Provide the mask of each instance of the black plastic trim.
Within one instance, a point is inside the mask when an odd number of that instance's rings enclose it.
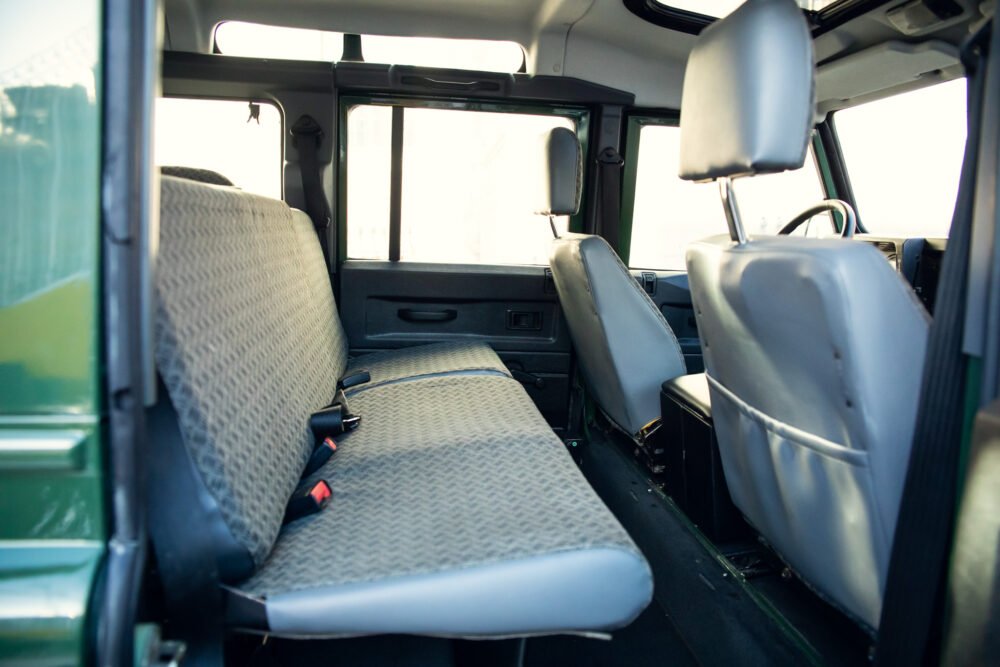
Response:
[[[813,36],[817,37],[836,28],[841,25],[892,1],[893,0],[844,0],[823,10],[808,15],[813,26]]]
[[[330,93],[332,64],[325,62],[259,59],[219,55],[171,51],[164,51],[162,67],[164,95],[202,95],[206,97],[219,97],[218,82],[226,82],[227,88],[226,95],[242,97],[259,97],[261,89],[270,88],[308,92]],[[179,91],[175,89],[174,81],[186,83]],[[193,88],[189,83],[203,81],[203,87]]]
[[[652,0],[622,0],[629,11],[647,21],[668,29],[696,35],[718,18],[710,16],[661,5]],[[811,26],[814,37],[821,35],[892,0],[842,0],[819,12],[802,10]]]
[[[624,4],[629,11],[647,21],[668,29],[697,35],[706,27],[713,22],[716,18],[701,14],[659,5],[651,0],[623,0]]]
[[[401,249],[401,219],[402,197],[403,159],[404,120],[405,107],[400,106],[393,106],[391,124],[391,161],[390,184],[389,231],[389,246],[388,257],[390,261],[399,261]]]
[[[170,51],[163,53],[164,94],[177,94],[172,81],[205,81],[205,91],[193,90],[189,84],[184,86],[183,95],[202,94],[207,97],[218,96],[213,84],[220,81],[245,84],[246,92],[233,92],[241,96],[255,96],[265,86],[307,92],[329,93],[331,71],[340,93],[376,93],[407,94],[424,97],[453,97],[457,94],[463,98],[497,99],[551,103],[631,105],[635,100],[632,93],[569,77],[517,73],[513,74],[342,61],[334,65],[327,62],[280,60]]]
[[[634,103],[634,94],[569,77],[544,75],[510,74],[366,63],[341,62],[334,67],[336,86],[341,94],[380,94],[408,95],[424,98],[457,98],[467,101],[471,99],[580,104],[586,105],[609,104],[628,106]]]
[[[269,632],[270,628],[266,610],[266,601],[250,596],[242,592],[226,587],[222,587],[225,606],[225,623],[228,627],[245,630]]]

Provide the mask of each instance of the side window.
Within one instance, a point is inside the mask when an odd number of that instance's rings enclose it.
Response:
[[[278,199],[282,198],[282,118],[277,106],[267,103],[260,103],[259,121],[251,118],[247,101],[181,98],[161,98],[156,101],[155,113],[154,152],[156,165],[195,167],[215,171],[227,177],[237,186],[247,191]]]
[[[861,220],[869,233],[899,237],[944,237],[948,235],[958,188],[966,136],[966,80],[960,79],[835,112],[834,121]]]
[[[640,125],[632,217],[629,265],[634,268],[669,270],[685,270],[685,252],[690,243],[712,235],[729,233],[716,183],[689,183],[678,178],[680,130],[677,126],[658,124]],[[803,167],[793,171],[736,180],[734,186],[744,226],[750,235],[775,234],[797,214],[824,198],[820,177],[810,149]],[[833,233],[828,215],[820,215],[800,227],[798,233],[812,236]]]
[[[574,120],[567,116],[415,107],[403,107],[402,137],[399,259],[403,261],[478,264],[547,264],[552,232],[545,218],[534,213],[538,173],[525,168],[526,156],[537,152],[539,138],[554,127],[576,128]],[[364,104],[350,108],[347,118],[346,157],[346,216],[348,257],[355,259],[389,259],[392,167],[392,107]],[[565,231],[569,218],[557,218],[557,225]]]

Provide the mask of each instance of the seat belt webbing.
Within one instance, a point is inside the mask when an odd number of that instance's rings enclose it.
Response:
[[[170,638],[182,640],[186,645],[184,665],[222,665],[225,631],[224,623],[225,603],[220,587],[216,535],[202,505],[203,489],[199,487],[192,464],[188,458],[179,428],[177,413],[161,380],[158,387],[159,402],[147,411],[148,432],[151,436],[149,469],[155,472],[147,480],[148,531],[156,558],[157,572],[162,583],[165,608],[164,635]]]
[[[967,358],[962,349],[971,232],[985,81],[985,60],[979,55],[979,33],[963,47],[963,60],[968,76],[968,135],[957,200],[937,291],[935,319],[931,325],[914,437],[893,543],[884,596],[875,659],[878,665],[918,665],[938,662],[947,562],[952,538],[962,435]]]
[[[324,132],[318,123],[310,115],[303,115],[292,125],[293,145],[298,154],[301,179],[307,212],[315,227],[327,266],[334,267],[334,260],[330,256],[329,232],[331,220],[331,210],[322,185],[318,153],[324,137]]]
[[[600,206],[599,233],[618,254],[621,232],[620,227],[620,201],[621,189],[620,172],[624,163],[622,157],[615,148],[609,146],[603,149],[598,156],[600,192]]]

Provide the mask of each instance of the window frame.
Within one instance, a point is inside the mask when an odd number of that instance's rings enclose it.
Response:
[[[278,111],[280,123],[279,166],[279,191],[281,200],[285,202],[285,171],[287,162],[286,149],[288,129],[285,111],[281,103],[276,99],[256,96],[249,98],[241,96],[214,95],[206,96],[179,94],[161,94],[156,98],[171,99],[181,99],[203,101],[242,102],[248,105],[252,103],[271,105]],[[153,126],[154,133],[156,121],[154,117]],[[230,178],[227,174],[222,175]]]
[[[624,144],[625,148],[620,215],[621,222],[619,246],[616,250],[623,263],[631,270],[645,270],[678,273],[685,273],[678,269],[638,267],[630,266],[630,254],[633,228],[638,170],[638,160],[642,127],[652,126],[680,127],[680,112],[675,110],[638,110],[627,115],[624,125]],[[820,189],[826,198],[838,198],[836,179],[831,169],[831,160],[821,135],[820,128],[816,127],[811,137],[812,154],[819,178]],[[838,212],[832,212],[839,233],[843,228],[843,223]],[[720,201],[720,216],[722,213],[722,205]],[[854,207],[853,201],[848,202]],[[860,226],[857,231],[862,232]]]
[[[393,259],[391,250],[393,245],[392,221],[394,217],[402,221],[402,211],[390,208],[389,219],[390,231],[388,260],[350,260],[347,238],[347,200],[348,117],[351,109],[360,105],[428,109],[436,109],[566,117],[575,123],[585,166],[588,158],[591,111],[588,107],[568,104],[537,104],[521,102],[502,102],[466,99],[462,100],[391,95],[341,94],[338,103],[338,122],[337,229],[338,266],[347,261],[385,261],[395,263],[421,263],[420,260]],[[584,177],[580,209],[576,215],[570,216],[569,232],[583,231],[586,217],[587,183]],[[393,150],[390,173],[397,171],[402,174],[402,152]],[[508,266],[489,264],[474,264],[478,266]],[[509,266],[542,266],[529,264],[518,264]],[[389,204],[402,207],[400,200]]]
[[[643,20],[667,29],[697,35],[706,27],[718,19],[711,16],[659,4],[653,0],[621,0],[626,9]],[[840,0],[819,11],[802,10],[814,38],[824,34],[853,19],[889,2],[889,0]]]
[[[440,66],[417,65],[411,62],[383,62],[379,60],[365,60],[364,55],[364,42],[366,38],[387,38],[400,40],[423,39],[447,40],[452,42],[473,41],[496,44],[510,44],[518,47],[520,54],[520,62],[517,68],[512,70],[496,69],[478,70],[473,68],[447,67],[469,72],[482,71],[498,74],[526,73],[527,61],[527,52],[524,45],[514,40],[494,39],[473,39],[449,37],[434,37],[418,35],[384,35],[368,33],[346,32],[321,28],[306,28],[235,19],[225,19],[216,23],[212,30],[212,53],[232,57],[295,61],[322,62],[331,62],[335,64],[343,62],[359,62],[380,65],[393,65],[439,69]],[[253,25],[265,29],[283,29],[301,30],[330,35],[339,35],[341,49],[338,56],[328,59],[305,58],[278,56],[269,53],[240,54],[224,51],[219,44],[218,35],[221,28],[229,23]],[[355,50],[360,48],[360,57]]]

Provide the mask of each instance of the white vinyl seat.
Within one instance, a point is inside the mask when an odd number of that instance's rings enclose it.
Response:
[[[640,442],[660,420],[660,388],[663,382],[686,373],[684,357],[674,333],[659,309],[637,282],[608,243],[598,235],[564,234],[556,237],[551,248],[550,264],[555,284],[588,389],[605,416],[620,430]],[[545,147],[546,184],[540,213],[551,216],[575,214],[579,208],[582,171],[580,147],[575,133],[558,127],[546,136]]]
[[[735,504],[775,550],[808,585],[870,630],[877,630],[890,553],[915,423],[929,320],[928,315],[900,277],[872,245],[844,239],[819,240],[784,236],[745,239],[729,178],[795,169],[802,166],[813,124],[813,56],[811,35],[799,7],[791,0],[753,0],[703,31],[690,56],[682,99],[681,178],[699,181],[721,179],[731,234],[694,243],[687,252],[688,271],[710,389],[713,415],[726,480]]]

